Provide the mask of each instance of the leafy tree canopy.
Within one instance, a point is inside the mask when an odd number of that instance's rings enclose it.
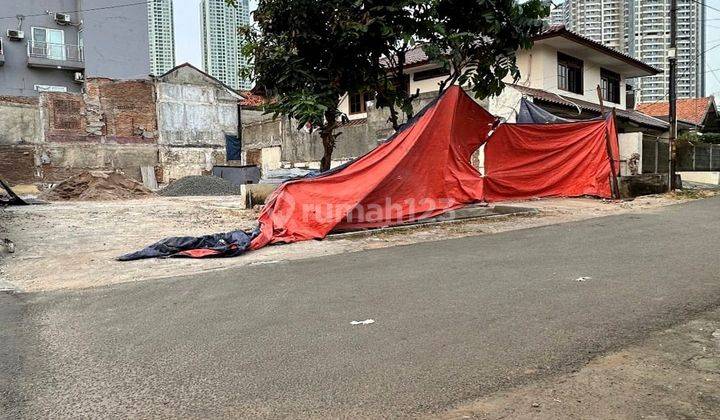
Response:
[[[401,123],[400,110],[407,118],[413,115],[412,101],[418,93],[408,92],[405,71],[405,53],[417,45],[421,45],[430,58],[450,70],[450,76],[439,87],[439,92],[456,82],[466,86],[480,99],[502,92],[507,75],[516,81],[519,76],[515,55],[517,50],[531,47],[531,38],[542,30],[541,18],[549,12],[540,0],[530,0],[520,5],[514,0],[261,0],[253,16],[258,27],[240,30],[245,42],[243,51],[253,60],[252,75],[258,87],[274,97],[266,111],[296,119],[301,127],[309,124],[319,129],[325,151],[321,167],[322,171],[329,168],[331,154],[338,134],[334,132],[338,119],[346,118],[338,108],[341,97],[349,92],[375,92],[378,106],[390,108],[390,120],[396,129]],[[232,5],[236,0],[225,0]]]

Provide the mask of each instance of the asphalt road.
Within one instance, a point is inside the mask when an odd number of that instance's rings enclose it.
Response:
[[[6,385],[6,417],[111,417],[362,416],[397,416],[439,412],[453,405],[542,375],[573,370],[598,353],[614,349],[720,303],[720,199],[708,199],[641,215],[624,215],[505,233],[374,250],[169,279],[78,291],[4,297],[3,325],[19,322],[18,336],[0,343],[0,353],[17,362],[3,371],[21,370],[18,380]],[[374,318],[375,324],[352,326],[350,321]]]

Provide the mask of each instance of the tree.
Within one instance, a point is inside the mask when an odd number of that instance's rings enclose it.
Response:
[[[473,1],[453,0],[438,0],[435,9],[437,23],[436,30],[430,39],[425,50],[431,60],[438,62],[450,70],[450,76],[439,86],[439,93],[456,82],[469,88],[479,100],[490,96],[500,94],[505,86],[505,79],[509,74],[514,82],[520,78],[516,60],[516,52],[521,49],[528,49],[532,47],[532,38],[540,33],[543,28],[542,18],[549,14],[549,8],[539,0],[531,0],[521,4],[514,0],[477,0]]]
[[[335,133],[338,121],[347,118],[338,108],[343,94],[359,92],[375,92],[378,106],[390,109],[390,122],[396,130],[402,124],[401,113],[410,119],[414,113],[413,102],[419,92],[410,93],[406,86],[405,53],[419,43],[431,59],[450,69],[450,76],[439,86],[439,93],[455,82],[465,85],[480,99],[500,93],[504,87],[503,79],[509,75],[516,81],[519,77],[515,55],[518,49],[531,47],[531,40],[542,28],[541,18],[549,11],[539,0],[531,0],[521,5],[511,0],[261,0],[253,16],[258,28],[243,28],[244,52],[252,58],[254,78],[258,87],[266,91],[272,99],[266,111],[297,120],[299,128],[309,126],[319,131],[324,150],[320,170],[329,170],[333,150],[339,133]]]
[[[257,86],[269,93],[273,100],[265,107],[268,112],[292,118],[298,122],[298,129],[309,125],[314,130],[318,130],[323,144],[324,152],[321,162],[321,171],[329,169],[336,140],[340,133],[334,133],[339,119],[346,118],[338,109],[341,97],[349,92],[360,92],[372,85],[377,78],[377,63],[384,52],[377,42],[378,32],[370,14],[361,1],[353,0],[261,0],[254,14],[257,29],[245,28],[241,31],[245,41],[244,50],[252,57],[254,74]]]

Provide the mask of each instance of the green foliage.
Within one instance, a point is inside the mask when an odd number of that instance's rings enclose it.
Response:
[[[477,98],[481,99],[501,93],[505,86],[504,80],[508,75],[516,82],[520,76],[516,61],[516,50],[532,48],[531,38],[542,31],[543,24],[541,19],[549,14],[549,7],[539,0],[531,0],[519,5],[515,0],[436,0],[435,15],[437,24],[426,48],[429,57],[453,70],[441,90],[456,82],[469,88]]]
[[[720,144],[720,133],[702,133],[702,135],[698,136],[698,140],[704,143]]]
[[[408,117],[413,116],[412,101],[418,95],[407,91],[405,80],[405,54],[416,45],[421,44],[429,57],[451,71],[450,76],[440,87],[439,92],[456,81],[466,86],[479,98],[499,94],[505,86],[503,79],[510,75],[513,80],[520,78],[515,55],[518,49],[532,47],[531,38],[542,30],[542,19],[550,10],[539,0],[530,0],[520,5],[514,0],[261,0],[253,16],[257,26],[239,29],[244,41],[243,53],[252,59],[252,68],[245,71],[272,100],[265,111],[297,119],[300,128],[309,124],[320,130],[328,162],[334,143],[333,130],[339,117],[345,118],[338,109],[340,98],[347,93],[375,92],[378,106],[390,108],[392,125],[397,128],[400,123],[398,109]],[[225,0],[229,4],[235,4],[236,0]]]

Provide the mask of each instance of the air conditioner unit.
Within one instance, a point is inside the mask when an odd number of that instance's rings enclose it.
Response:
[[[75,72],[74,75],[74,81],[78,83],[84,82],[85,78],[84,79],[84,74],[81,72]]]
[[[69,25],[71,22],[71,17],[69,14],[61,13],[55,13],[54,15],[54,19],[58,24],[63,25]]]
[[[9,40],[20,40],[24,39],[24,32],[19,30],[16,30],[8,29],[6,34]]]

